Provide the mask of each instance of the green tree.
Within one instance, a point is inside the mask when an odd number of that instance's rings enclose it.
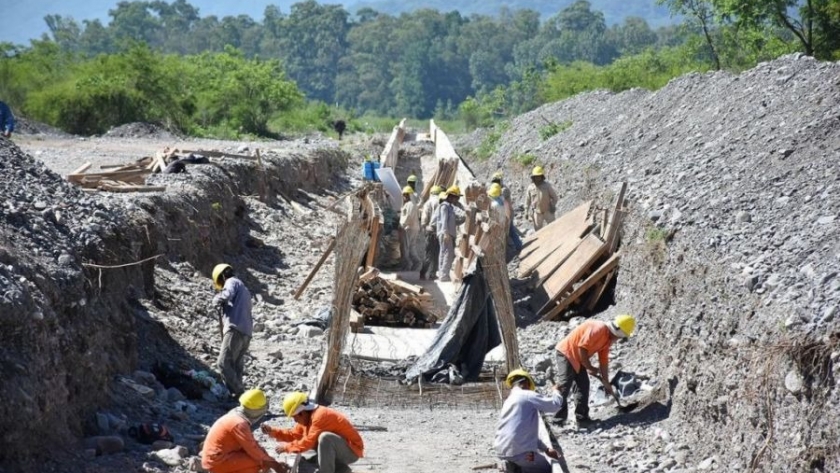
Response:
[[[684,15],[700,29],[706,42],[716,70],[721,70],[721,64],[720,57],[712,37],[712,30],[715,26],[715,10],[711,0],[657,0],[657,4],[662,5],[667,5],[673,14]]]

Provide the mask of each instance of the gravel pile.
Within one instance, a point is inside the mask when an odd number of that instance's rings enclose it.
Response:
[[[140,138],[163,139],[176,139],[177,136],[168,130],[158,125],[149,123],[136,122],[120,125],[110,129],[103,135],[108,138]]]
[[[840,298],[840,196],[840,79],[840,65],[792,54],[736,76],[725,72],[684,75],[655,93],[635,89],[621,94],[594,92],[548,105],[512,120],[494,157],[470,164],[481,177],[503,168],[521,212],[530,167],[520,165],[522,154],[532,154],[543,165],[560,198],[559,211],[568,211],[583,200],[594,198],[601,206],[609,205],[621,181],[629,182],[628,205],[630,213],[623,230],[616,303],[603,317],[629,311],[639,317],[639,331],[616,361],[649,377],[667,405],[667,414],[653,413],[644,420],[669,431],[675,442],[693,445],[690,450],[676,448],[651,434],[622,453],[629,458],[630,471],[680,471],[684,468],[744,470],[755,460],[758,471],[771,471],[776,464],[839,468],[837,391],[840,326],[837,315]],[[557,340],[525,331],[523,350],[537,353]],[[557,123],[572,121],[571,127],[544,141],[539,137],[546,120]],[[520,318],[529,319],[527,304],[517,303]]]

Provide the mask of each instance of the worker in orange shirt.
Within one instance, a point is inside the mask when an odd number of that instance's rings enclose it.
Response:
[[[612,322],[606,322],[595,320],[587,320],[574,329],[556,345],[555,356],[556,384],[563,398],[563,406],[555,417],[564,422],[568,415],[567,400],[572,384],[577,385],[577,392],[575,396],[575,413],[578,423],[586,423],[591,422],[588,403],[590,386],[589,375],[599,379],[608,395],[613,395],[613,390],[609,380],[609,353],[611,345],[620,338],[630,337],[635,330],[636,320],[632,315],[618,315]],[[590,358],[596,354],[598,355],[599,365],[597,369],[591,364]]]
[[[251,431],[251,425],[257,422],[266,414],[268,405],[265,394],[261,390],[254,389],[244,392],[239,398],[240,406],[230,411],[215,422],[209,431],[204,443],[201,455],[203,468],[213,473],[253,473],[264,472],[270,469],[277,473],[287,473],[288,466],[275,460],[258,444]]]
[[[315,450],[317,453],[318,473],[332,473],[349,471],[349,465],[355,462],[364,455],[364,446],[361,436],[344,415],[333,409],[319,405],[311,401],[304,392],[291,392],[284,399],[283,408],[288,418],[293,418],[296,424],[292,429],[282,429],[269,426],[265,424],[262,427],[263,432],[280,442],[276,448],[277,453],[302,453],[305,459],[312,459],[315,455],[303,453]]]

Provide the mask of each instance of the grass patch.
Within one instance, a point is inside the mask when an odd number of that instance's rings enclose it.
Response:
[[[646,233],[646,238],[648,242],[654,243],[659,242],[666,243],[669,236],[669,231],[664,228],[654,227],[650,227]]]
[[[571,120],[567,120],[560,123],[553,122],[549,122],[547,125],[540,128],[539,133],[541,140],[545,141],[557,134],[566,130],[572,126],[573,122]]]
[[[515,156],[513,160],[518,163],[523,167],[528,167],[534,164],[537,160],[536,156],[530,153],[522,153]]]

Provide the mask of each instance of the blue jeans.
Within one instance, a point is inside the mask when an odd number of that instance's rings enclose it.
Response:
[[[509,238],[513,245],[513,247],[517,253],[522,249],[523,245],[522,241],[516,229],[512,223],[509,226]]]

